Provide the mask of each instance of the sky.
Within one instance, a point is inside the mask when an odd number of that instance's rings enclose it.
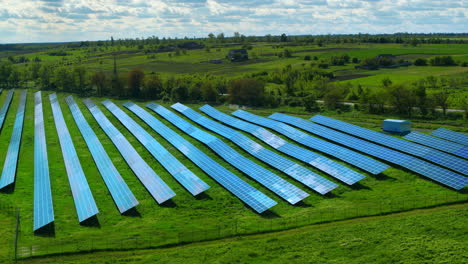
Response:
[[[245,35],[278,35],[284,33],[289,35],[318,34],[376,33],[415,32],[421,33],[442,32],[468,32],[468,0],[234,0],[73,0],[0,0],[0,43],[62,42],[71,41],[100,40],[124,38],[145,38],[150,36],[165,37],[205,37],[210,33],[218,34],[222,32],[227,36],[232,36],[235,31]]]

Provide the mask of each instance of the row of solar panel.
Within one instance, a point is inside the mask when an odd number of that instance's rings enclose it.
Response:
[[[439,128],[431,133],[432,135],[451,141],[467,146],[468,146],[468,135],[456,132],[443,128]]]
[[[276,204],[276,202],[244,181],[212,159],[178,134],[173,131],[140,107],[130,102],[128,102],[123,105],[138,116],[154,130],[158,133],[193,162],[224,187],[235,195],[259,213],[263,212]]]
[[[42,102],[42,94],[41,91],[35,93],[35,119],[34,142],[34,231],[35,231],[45,226],[54,221],[54,213],[50,180],[48,162],[46,138],[44,124],[44,120]]]
[[[262,167],[239,153],[218,138],[209,134],[206,132],[199,129],[172,112],[162,106],[153,104],[147,106],[177,127],[186,133],[210,147],[215,152],[229,163],[238,169],[251,177],[278,195],[292,204],[295,204],[300,201],[309,196],[310,195],[286,181],[270,171]]]
[[[140,107],[129,102],[123,105],[142,119],[211,176],[258,212],[262,212],[273,206],[275,202],[225,169]],[[206,144],[233,165],[293,204],[305,198],[308,194],[269,171],[241,155],[219,139],[197,128],[175,114],[160,106],[153,104],[147,106],[162,116],[185,132]],[[173,108],[195,121],[228,138],[258,158],[277,168],[322,194],[336,187],[336,185],[311,171],[263,147],[242,134],[219,123],[215,122],[180,104],[175,104]],[[200,109],[217,119],[253,134],[277,149],[309,163],[350,184],[360,179],[357,173],[343,166],[317,154],[289,143],[262,128],[221,113],[207,105]],[[113,165],[110,159],[73,99],[70,97],[66,99],[73,116],[120,211],[123,212],[139,204]],[[80,221],[87,219],[97,213],[97,208],[81,168],[62,115],[56,96],[52,94],[50,98],[70,183]],[[121,121],[179,182],[194,195],[210,188],[170,154],[162,146],[127,115],[109,100],[102,103]],[[355,156],[349,159],[339,155],[340,150],[350,151],[341,147],[313,137],[279,122],[259,117],[243,111],[238,111],[233,114],[252,122],[256,122],[278,131],[295,140],[306,145],[343,159],[356,166],[375,173],[387,169],[387,165],[351,151],[347,154]],[[170,198],[176,194],[153,172],[152,182],[142,173],[136,173],[143,167],[152,171],[120,133],[90,100],[85,100],[85,104],[116,146],[127,146],[119,150],[140,179],[150,191],[155,185],[160,189],[151,193],[159,203]],[[53,220],[53,211],[51,200],[43,124],[41,133],[42,103],[38,101],[36,93],[36,124],[38,147],[37,156],[38,163],[45,160],[47,165],[37,169],[35,195],[44,195],[45,199],[37,204],[37,208],[43,207],[49,214],[35,216],[35,230]],[[420,168],[413,168],[414,171],[427,176],[431,174],[446,173],[441,177],[434,176],[434,180],[450,182],[454,176],[428,166],[426,162],[404,157],[395,163],[403,166],[417,164]],[[0,113],[6,114],[13,95],[11,90]],[[24,103],[20,102],[19,113],[22,105],[22,117],[17,115],[16,128],[24,116],[24,106],[26,98],[26,91],[24,91]],[[339,171],[354,172],[345,176],[339,176]],[[131,166],[139,157],[141,166]],[[228,175],[220,175],[218,170],[227,171]],[[134,151],[130,157],[128,145]],[[361,162],[360,155],[369,163]],[[457,184],[466,184],[462,178]],[[310,152],[315,159],[310,160]],[[456,184],[448,185],[455,188]]]
[[[322,116],[318,115],[310,119],[313,121],[344,132],[376,143],[403,152],[419,157],[466,175],[468,174],[468,164],[465,160],[443,152],[411,142],[370,130],[347,123]]]
[[[176,110],[198,124],[230,140],[246,151],[260,160],[279,170],[312,189],[321,194],[325,194],[339,186],[304,167],[276,153],[265,148],[241,133],[222,124],[212,120],[179,103],[172,105],[172,107]]]
[[[7,113],[10,105],[11,104],[14,92],[13,90],[10,90],[8,93],[3,105],[2,104],[2,108],[0,110],[0,132],[1,132],[5,119]]]
[[[250,120],[255,123],[273,130],[293,140],[306,146],[324,153],[328,154],[373,174],[378,174],[389,168],[389,166],[366,156],[345,148],[309,135],[290,126],[280,122],[259,116],[255,116],[245,111],[239,110],[231,114],[247,121]]]
[[[281,152],[307,163],[320,170],[350,185],[355,183],[364,178],[365,176],[328,158],[288,142],[263,128],[258,126],[220,112],[212,107],[207,105],[200,108],[201,111],[213,118],[229,125],[252,134],[272,147]],[[250,118],[256,118],[251,116],[250,116]]]
[[[27,97],[27,90],[23,90],[20,96],[20,100],[17,111],[11,137],[6,156],[2,172],[0,178],[0,190],[14,183],[16,174],[16,170],[17,166],[22,133],[24,120],[25,108],[26,101]]]
[[[362,139],[333,130],[296,117],[288,116],[283,114],[275,113],[270,118],[294,125],[309,132],[319,136],[357,150],[367,154],[390,162],[399,165],[417,173],[430,178],[443,184],[451,187],[455,189],[460,189],[464,187],[468,184],[467,178],[456,173],[420,159],[370,142]],[[310,119],[313,121],[326,125],[332,123],[337,130],[344,129],[347,123],[318,115]]]
[[[138,201],[133,194],[115,167],[98,138],[86,120],[78,106],[70,95],[66,100],[75,121],[85,141],[99,171],[102,176],[104,181],[120,212],[123,213],[138,205]]]
[[[443,139],[435,137],[425,134],[418,132],[414,131],[404,136],[404,138],[417,143],[443,151],[447,152],[454,155],[467,159],[468,159],[468,146],[463,145]]]

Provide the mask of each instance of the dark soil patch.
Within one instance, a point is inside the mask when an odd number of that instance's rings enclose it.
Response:
[[[355,50],[355,48],[325,48],[323,49],[316,49],[302,50],[292,51],[292,53],[313,52],[320,52],[337,51],[344,51]],[[275,56],[275,53],[263,53],[265,54],[260,54],[260,56]]]
[[[365,77],[371,76],[372,75],[362,74],[351,74],[352,75],[335,76],[337,77],[333,78],[333,81],[343,81],[355,79]]]

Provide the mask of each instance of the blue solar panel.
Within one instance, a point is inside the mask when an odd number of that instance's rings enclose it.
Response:
[[[347,167],[333,161],[325,157],[313,152],[290,143],[261,127],[244,121],[220,112],[214,108],[208,105],[206,105],[200,108],[201,111],[214,118],[233,127],[237,128],[252,134],[272,147],[286,154],[305,162],[322,171],[346,183],[351,185],[364,178],[365,176],[352,170]]]
[[[407,169],[432,179],[455,189],[460,189],[467,185],[468,181],[465,177],[412,156],[357,138],[329,128],[324,127],[306,120],[300,118],[277,113],[275,113],[269,117],[293,125],[304,130],[327,139],[378,158],[382,159],[401,166]]]
[[[234,143],[257,158],[288,175],[298,181],[321,194],[325,194],[339,186],[304,167],[262,146],[243,134],[237,131],[210,119],[179,103],[172,105],[172,107],[193,121],[232,141]]]
[[[163,203],[176,195],[166,184],[151,168],[141,157],[134,148],[120,132],[107,118],[97,106],[89,99],[85,99],[84,103],[90,111],[98,123],[119,151],[129,166],[152,196],[158,203]]]
[[[468,145],[468,135],[461,133],[449,130],[450,129],[440,128],[431,133],[432,135],[448,140],[461,144],[466,145]]]
[[[79,222],[82,222],[95,215],[99,212],[87,181],[83,171],[77,154],[62,113],[58,99],[55,93],[49,95],[49,97],[51,104],[57,132],[68,177],[78,216]]]
[[[278,203],[276,202],[244,181],[216,162],[178,134],[166,126],[149,113],[140,107],[130,102],[124,105],[137,115],[153,129],[157,132],[176,148],[184,154],[188,158],[228,190],[256,211],[256,212],[261,213],[267,210]]]
[[[0,88],[0,96],[1,94],[3,91],[4,90]]]
[[[186,133],[205,144],[229,163],[238,169],[251,177],[290,203],[295,204],[309,196],[308,194],[275,174],[252,161],[242,155],[218,138],[194,126],[177,115],[162,106],[150,102],[147,106]]]
[[[14,183],[16,174],[18,160],[21,141],[22,132],[23,128],[25,107],[27,96],[27,90],[23,90],[20,96],[20,100],[17,112],[12,134],[5,161],[0,180],[0,190]]]
[[[283,123],[273,120],[254,115],[245,111],[240,110],[233,113],[233,115],[249,121],[274,130],[301,144],[335,157],[373,174],[378,174],[389,168],[389,166],[373,159],[356,152],[329,142],[311,136],[297,129]]]
[[[464,145],[453,142],[443,139],[435,137],[425,134],[418,132],[414,131],[404,136],[404,138],[417,143],[447,152],[454,155],[459,156],[463,158],[468,159],[468,146],[464,146]]]
[[[75,121],[86,143],[110,193],[114,200],[120,212],[123,213],[133,208],[139,204],[137,200],[115,167],[98,138],[86,120],[78,106],[71,95],[66,100]]]
[[[1,109],[0,110],[0,132],[1,132],[4,122],[5,118],[9,108],[10,104],[11,104],[14,92],[13,90],[10,90],[4,103]]]
[[[433,149],[411,142],[400,139],[374,131],[357,126],[341,121],[319,115],[317,115],[310,119],[315,122],[365,139],[397,150],[403,152],[425,159],[463,174],[468,174],[468,162],[465,160],[440,151]]]
[[[199,178],[178,160],[138,124],[114,104],[110,101],[106,100],[103,103],[107,109],[115,115],[120,121],[140,142],[160,163],[160,164],[188,190],[194,195],[196,195],[208,189],[209,187],[206,183]]]
[[[35,93],[35,119],[34,142],[34,231],[35,231],[45,226],[54,221],[54,211],[53,206],[48,163],[46,138],[45,134],[43,113],[42,108],[42,93],[40,91]]]

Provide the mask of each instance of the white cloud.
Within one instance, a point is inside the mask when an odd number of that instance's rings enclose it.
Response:
[[[237,31],[247,35],[280,34],[284,32],[288,34],[366,33],[417,32],[466,32],[468,21],[468,8],[466,0],[397,0],[393,1],[375,0],[191,0],[0,0],[0,42],[39,42],[107,39],[112,35],[117,38],[138,37],[154,35],[162,37],[206,36],[209,32],[231,34]]]

